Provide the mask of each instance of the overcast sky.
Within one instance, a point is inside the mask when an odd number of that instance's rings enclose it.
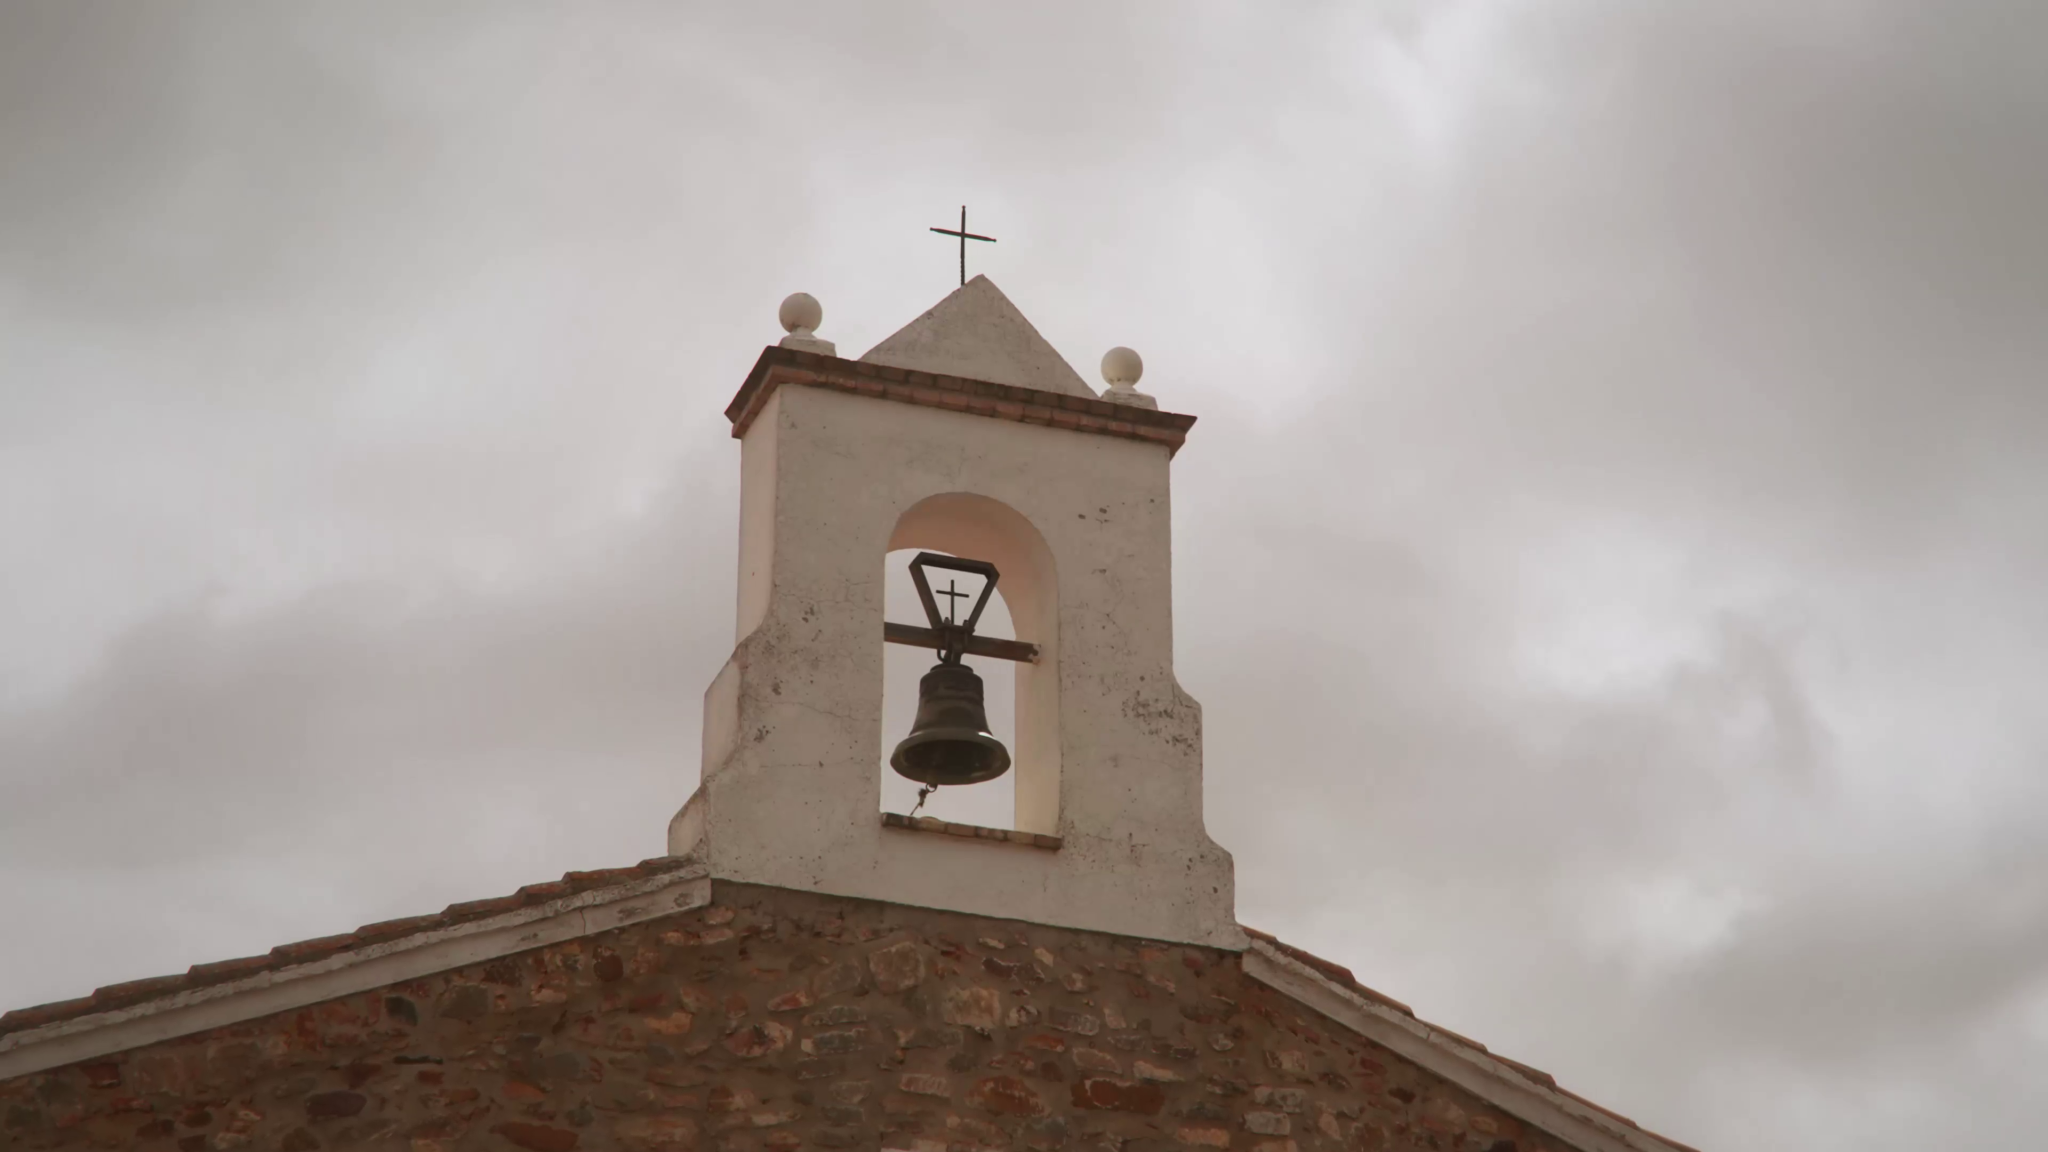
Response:
[[[666,819],[695,786],[700,695],[732,644],[738,454],[721,413],[794,290],[816,294],[841,353],[856,356],[952,289],[955,251],[925,228],[969,218],[1000,241],[969,253],[1089,380],[1109,345],[1137,347],[1162,406],[1201,418],[1175,463],[1177,668],[1206,713],[1209,829],[1237,858],[1240,918],[1353,967],[1362,980],[1674,1138],[1719,1152],[2028,1147],[2048,1117],[2048,66],[2048,5],[1914,0],[1394,1],[1327,4],[163,4],[0,1],[0,1006],[21,1006],[662,852]]]

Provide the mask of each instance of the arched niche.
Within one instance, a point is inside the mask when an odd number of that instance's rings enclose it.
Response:
[[[1058,651],[1058,586],[1052,553],[1038,529],[1010,506],[988,497],[969,493],[945,493],[923,498],[900,515],[885,550],[920,549],[990,561],[999,571],[998,587],[1011,616],[1017,639],[1038,645],[1039,657],[1035,663],[1019,663],[1015,670],[1015,746],[1012,750],[1016,829],[1055,835],[1059,832],[1060,750]]]

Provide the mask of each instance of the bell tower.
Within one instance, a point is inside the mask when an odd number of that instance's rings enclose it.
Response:
[[[1203,828],[1201,712],[1172,674],[1169,467],[1194,418],[1162,411],[1135,386],[1142,364],[1123,347],[1103,357],[1108,391],[1098,397],[991,282],[979,275],[856,361],[816,335],[823,312],[808,295],[791,296],[780,312],[788,337],[764,351],[726,411],[743,457],[736,649],[705,694],[701,785],[670,823],[670,853],[692,855],[724,879],[1235,949],[1247,943],[1235,920],[1232,859]],[[1016,660],[1016,747],[1005,750],[1007,773],[973,787],[1015,787],[1017,830],[985,829],[878,813],[883,759],[907,734],[882,731],[884,634],[896,641],[956,648]],[[884,556],[907,547],[989,566],[998,576],[1017,640],[988,641],[883,618]],[[958,729],[958,675],[927,677],[929,713],[946,733]],[[1002,757],[960,734],[960,780],[985,778]],[[933,772],[933,747],[915,743],[897,770]]]

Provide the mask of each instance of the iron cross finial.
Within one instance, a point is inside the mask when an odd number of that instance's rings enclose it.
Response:
[[[967,232],[967,219],[966,208],[962,205],[959,229],[955,230],[932,227],[929,231],[959,238],[960,260],[960,285],[965,286],[965,261],[966,243],[969,239],[993,243],[996,238]]]

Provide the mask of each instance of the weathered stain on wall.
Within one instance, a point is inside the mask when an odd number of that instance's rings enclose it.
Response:
[[[279,1149],[476,1149],[782,1152],[803,1148],[916,1150],[1217,1148],[1560,1152],[1567,1147],[1248,978],[1228,952],[766,888],[719,883],[708,908],[0,1084],[0,1148]]]

